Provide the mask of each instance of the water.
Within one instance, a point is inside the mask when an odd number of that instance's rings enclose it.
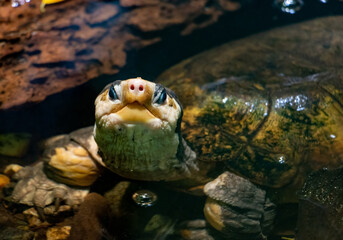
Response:
[[[330,77],[330,71],[334,68],[339,70],[332,75],[340,79],[339,67],[341,56],[339,30],[329,30],[332,26],[328,24],[328,36],[337,41],[337,45],[328,38],[322,41],[317,34],[313,37],[319,41],[311,52],[315,53],[325,48],[324,53],[317,57],[309,56],[302,58],[306,44],[289,53],[287,49],[292,49],[293,45],[285,44],[283,49],[258,60],[238,54],[234,58],[227,62],[223,71],[218,71],[224,76],[210,75],[215,72],[213,65],[218,66],[222,62],[216,62],[214,54],[201,69],[206,69],[207,82],[199,85],[199,91],[206,91],[210,94],[216,94],[216,104],[212,107],[235,105],[246,112],[249,116],[258,116],[262,119],[266,119],[270,116],[270,108],[276,109],[285,118],[282,128],[272,127],[263,141],[269,141],[263,150],[256,154],[256,146],[252,142],[260,132],[263,125],[252,121],[251,125],[242,126],[236,111],[225,110],[203,116],[202,121],[208,125],[201,125],[195,128],[189,111],[184,113],[190,126],[188,134],[199,138],[195,141],[189,141],[194,151],[202,151],[206,166],[212,164],[215,156],[219,156],[221,161],[216,170],[222,169],[228,159],[232,159],[236,166],[255,173],[259,170],[249,168],[243,164],[250,159],[260,160],[266,163],[258,167],[271,172],[268,176],[278,177],[280,168],[293,170],[292,155],[301,152],[308,146],[304,142],[316,144],[327,143],[328,148],[320,151],[321,160],[328,158],[336,160],[338,148],[329,144],[342,141],[342,128],[328,128],[315,134],[326,136],[319,141],[311,132],[316,126],[323,125],[319,118],[326,119],[325,107],[311,109],[311,116],[317,114],[318,119],[314,118],[309,122],[306,116],[309,101],[318,100],[325,102],[316,95],[308,97],[312,86],[323,77]],[[152,80],[171,66],[188,57],[230,41],[239,40],[259,32],[321,16],[330,16],[343,14],[342,3],[337,1],[277,0],[273,1],[247,1],[241,10],[220,16],[216,24],[204,29],[200,29],[187,36],[180,34],[183,26],[171,25],[165,30],[160,30],[144,33],[131,25],[127,27],[130,31],[132,38],[141,34],[147,42],[162,35],[162,41],[142,49],[130,48],[127,57],[127,64],[122,67],[115,66],[120,70],[118,74],[106,72],[92,72],[94,79],[75,88],[51,95],[43,102],[0,111],[0,132],[23,132],[32,134],[31,148],[24,159],[0,156],[0,170],[9,163],[31,163],[39,159],[40,151],[36,143],[45,138],[72,131],[82,127],[94,124],[94,99],[104,86],[115,79],[122,79],[139,76]],[[123,180],[130,182],[130,186],[123,185],[119,186],[110,201],[112,211],[116,212],[115,220],[122,228],[116,229],[120,239],[180,239],[180,233],[183,237],[192,236],[194,240],[208,234],[203,214],[206,197],[198,196],[202,188],[192,188],[183,182],[172,184],[157,184],[119,178],[105,171],[91,190],[104,193]],[[17,55],[19,64],[32,56],[33,63],[27,69],[31,70],[32,83],[42,89],[49,86],[59,87],[69,75],[87,77],[86,69],[109,62],[99,62],[92,54],[111,44],[111,40],[95,50],[84,46],[94,46],[103,39],[86,35],[96,30],[105,35],[120,17],[114,13],[123,9],[127,12],[140,7],[113,9],[112,15],[105,21],[100,13],[86,19],[72,15],[74,25],[65,24],[66,17],[56,20],[59,24],[53,29],[54,38],[47,37],[44,32],[54,21],[40,25],[39,19],[52,17],[55,12],[62,13],[71,10],[72,1],[65,1],[58,5],[49,5],[44,14],[36,16],[33,26],[38,25],[39,29],[31,36],[21,35],[15,31],[10,32],[11,38],[0,42],[1,47],[27,39],[32,41],[22,49],[14,50],[8,58],[0,58],[0,69],[9,69],[8,60]],[[281,239],[281,237],[293,237],[297,215],[297,204],[293,202],[281,206],[276,229],[269,239]],[[52,48],[47,48],[42,52],[37,46],[43,42],[52,46],[67,39],[70,50],[62,54],[68,57],[74,46],[80,61],[54,61],[46,65],[43,60],[50,60],[56,57]],[[22,26],[26,26],[21,14],[32,13],[29,9],[40,1],[13,1],[9,3],[17,11],[15,19]],[[275,95],[265,94],[264,90],[269,87],[262,81],[270,78],[270,84],[277,82],[282,77],[286,84],[277,87],[285,91]],[[247,98],[237,99],[238,90],[226,95],[228,89],[237,89],[243,81],[256,101]],[[5,225],[15,216],[22,220],[22,206],[10,206],[14,208],[11,216],[0,222],[10,233],[10,226]],[[290,139],[294,146],[305,146],[301,150],[286,154],[278,152],[280,145],[287,144]],[[335,108],[339,108],[339,87],[333,89],[328,87],[326,90],[331,102],[336,102]],[[194,94],[178,94],[185,108],[198,103],[198,99],[192,101]],[[225,130],[231,130],[236,127],[241,131],[237,134],[223,130],[213,117],[222,122],[230,116],[233,120]],[[266,45],[262,54],[270,53],[272,48],[278,39],[290,37],[293,31],[289,28],[289,33],[275,37],[275,41]],[[88,14],[95,13],[102,2],[98,1],[87,6],[85,10]],[[239,151],[233,152],[236,143],[248,148],[243,157],[238,159]],[[57,80],[50,82],[40,74],[55,68],[51,75],[57,76]],[[87,27],[87,34],[68,37],[70,32],[79,30]],[[209,13],[218,6],[218,2],[208,1],[206,8]],[[18,99],[31,91],[31,85],[15,95]],[[86,68],[79,72],[73,72],[77,65],[87,62]],[[233,137],[233,144],[224,148],[223,144],[229,137]],[[289,193],[278,194],[278,200],[289,199]],[[175,84],[181,92],[186,89],[185,82]],[[304,82],[310,87],[300,90],[295,86]],[[206,15],[194,21],[201,24],[207,21]],[[13,221],[24,229],[28,229],[26,223]],[[272,158],[263,158],[266,152],[273,152]],[[289,175],[283,176],[286,183],[293,174],[291,170]],[[296,131],[303,131],[303,138],[297,138]],[[211,230],[216,240],[223,237]],[[281,141],[274,140],[281,136],[290,137]],[[165,8],[163,14],[171,14],[172,10]],[[262,38],[253,45],[258,46],[264,42]],[[135,39],[131,40],[126,47],[136,44]],[[36,228],[47,229],[41,222]],[[8,213],[8,208],[1,207],[0,211]],[[99,216],[86,215],[89,220]],[[106,56],[119,52],[107,51]],[[240,69],[240,64],[252,62]],[[295,137],[286,134],[294,130]],[[309,123],[308,128],[304,127],[303,122]],[[88,23],[81,27],[80,21]],[[194,130],[203,130],[200,135]],[[262,179],[265,175],[255,175]],[[241,94],[248,97],[247,91]],[[106,219],[104,229],[108,228]],[[253,94],[259,94],[260,100]],[[65,216],[57,220],[62,222]],[[23,70],[19,67],[18,74]]]

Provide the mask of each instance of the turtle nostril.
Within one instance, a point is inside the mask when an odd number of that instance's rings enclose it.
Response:
[[[143,85],[140,85],[139,87],[139,91],[143,91],[144,89]]]
[[[133,84],[131,84],[130,87],[131,90],[135,90],[133,89],[135,88]]]

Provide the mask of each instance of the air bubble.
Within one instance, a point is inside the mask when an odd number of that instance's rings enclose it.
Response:
[[[284,155],[282,155],[278,157],[278,161],[280,164],[284,164],[285,163],[285,159],[286,159]]]
[[[336,135],[332,134],[330,134],[330,138],[335,139],[336,137]]]
[[[137,205],[143,207],[150,207],[154,205],[156,203],[157,199],[157,195],[153,192],[149,190],[137,190],[132,196],[132,198]]]
[[[299,11],[303,7],[304,3],[302,0],[275,0],[273,4],[283,12],[291,14],[294,14]]]

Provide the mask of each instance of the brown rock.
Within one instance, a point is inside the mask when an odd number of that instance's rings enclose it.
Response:
[[[111,20],[114,17],[119,13],[119,7],[110,3],[92,2],[86,7],[86,12],[88,13],[86,16],[85,20],[91,25],[97,24],[101,24],[103,22]]]
[[[229,11],[235,11],[239,9],[240,9],[241,5],[240,3],[236,1],[224,0],[218,0],[218,2],[223,9]]]
[[[186,22],[191,22],[193,18],[201,14],[203,10],[207,0],[200,0],[198,1],[191,1],[190,3],[186,4],[175,5],[170,3],[160,3],[159,5],[149,6],[144,7],[135,9],[132,11],[128,20],[128,24],[136,27],[140,30],[144,32],[154,31],[161,30],[165,28],[176,24],[180,24]]]
[[[70,235],[70,231],[71,227],[69,226],[63,226],[61,227],[53,227],[48,229],[46,233],[46,236],[47,240],[64,240],[68,239],[69,235]]]
[[[35,208],[30,208],[26,210],[23,213],[25,216],[28,223],[30,227],[39,227],[44,226],[44,224],[41,220],[37,211]]]
[[[4,187],[10,183],[10,180],[6,175],[0,174],[0,190]]]
[[[92,240],[103,239],[103,237],[108,235],[106,229],[108,229],[111,220],[110,213],[110,208],[106,201],[106,199],[100,195],[96,193],[90,193],[85,199],[81,205],[78,212],[74,217],[69,239],[72,240]]]
[[[95,0],[82,0],[64,1],[58,4],[46,5],[44,14],[40,10],[40,0],[31,0],[31,2],[17,8],[12,8],[9,0],[0,3],[0,109],[6,109],[24,104],[42,101],[48,96],[66,89],[77,86],[103,74],[116,74],[126,63],[126,53],[162,41],[158,33],[151,37],[143,36],[145,32],[152,32],[161,31],[172,26],[182,26],[181,34],[190,34],[194,29],[203,28],[215,22],[224,11],[237,9],[238,4],[223,0],[219,1],[220,5],[214,4],[209,7],[205,7],[209,0],[169,1],[159,0],[146,0],[142,1],[134,0],[109,1]],[[196,20],[204,15],[207,20],[200,22]],[[132,32],[132,28],[140,31]],[[123,11],[123,7],[130,7]]]
[[[120,0],[120,5],[124,7],[140,6],[153,5],[158,5],[160,1],[158,0]]]

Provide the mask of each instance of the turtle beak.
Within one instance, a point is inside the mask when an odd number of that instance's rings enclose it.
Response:
[[[144,80],[140,79],[131,79],[122,83],[122,90],[123,96],[122,101],[125,106],[116,113],[124,122],[131,123],[146,123],[156,118],[148,109],[146,106],[150,105],[154,90],[154,85]]]
[[[139,122],[143,123],[147,123],[152,120],[157,118],[149,111],[149,110],[142,105],[137,102],[135,102],[127,105],[119,111],[116,114],[121,118],[123,122],[132,123],[139,123]]]

